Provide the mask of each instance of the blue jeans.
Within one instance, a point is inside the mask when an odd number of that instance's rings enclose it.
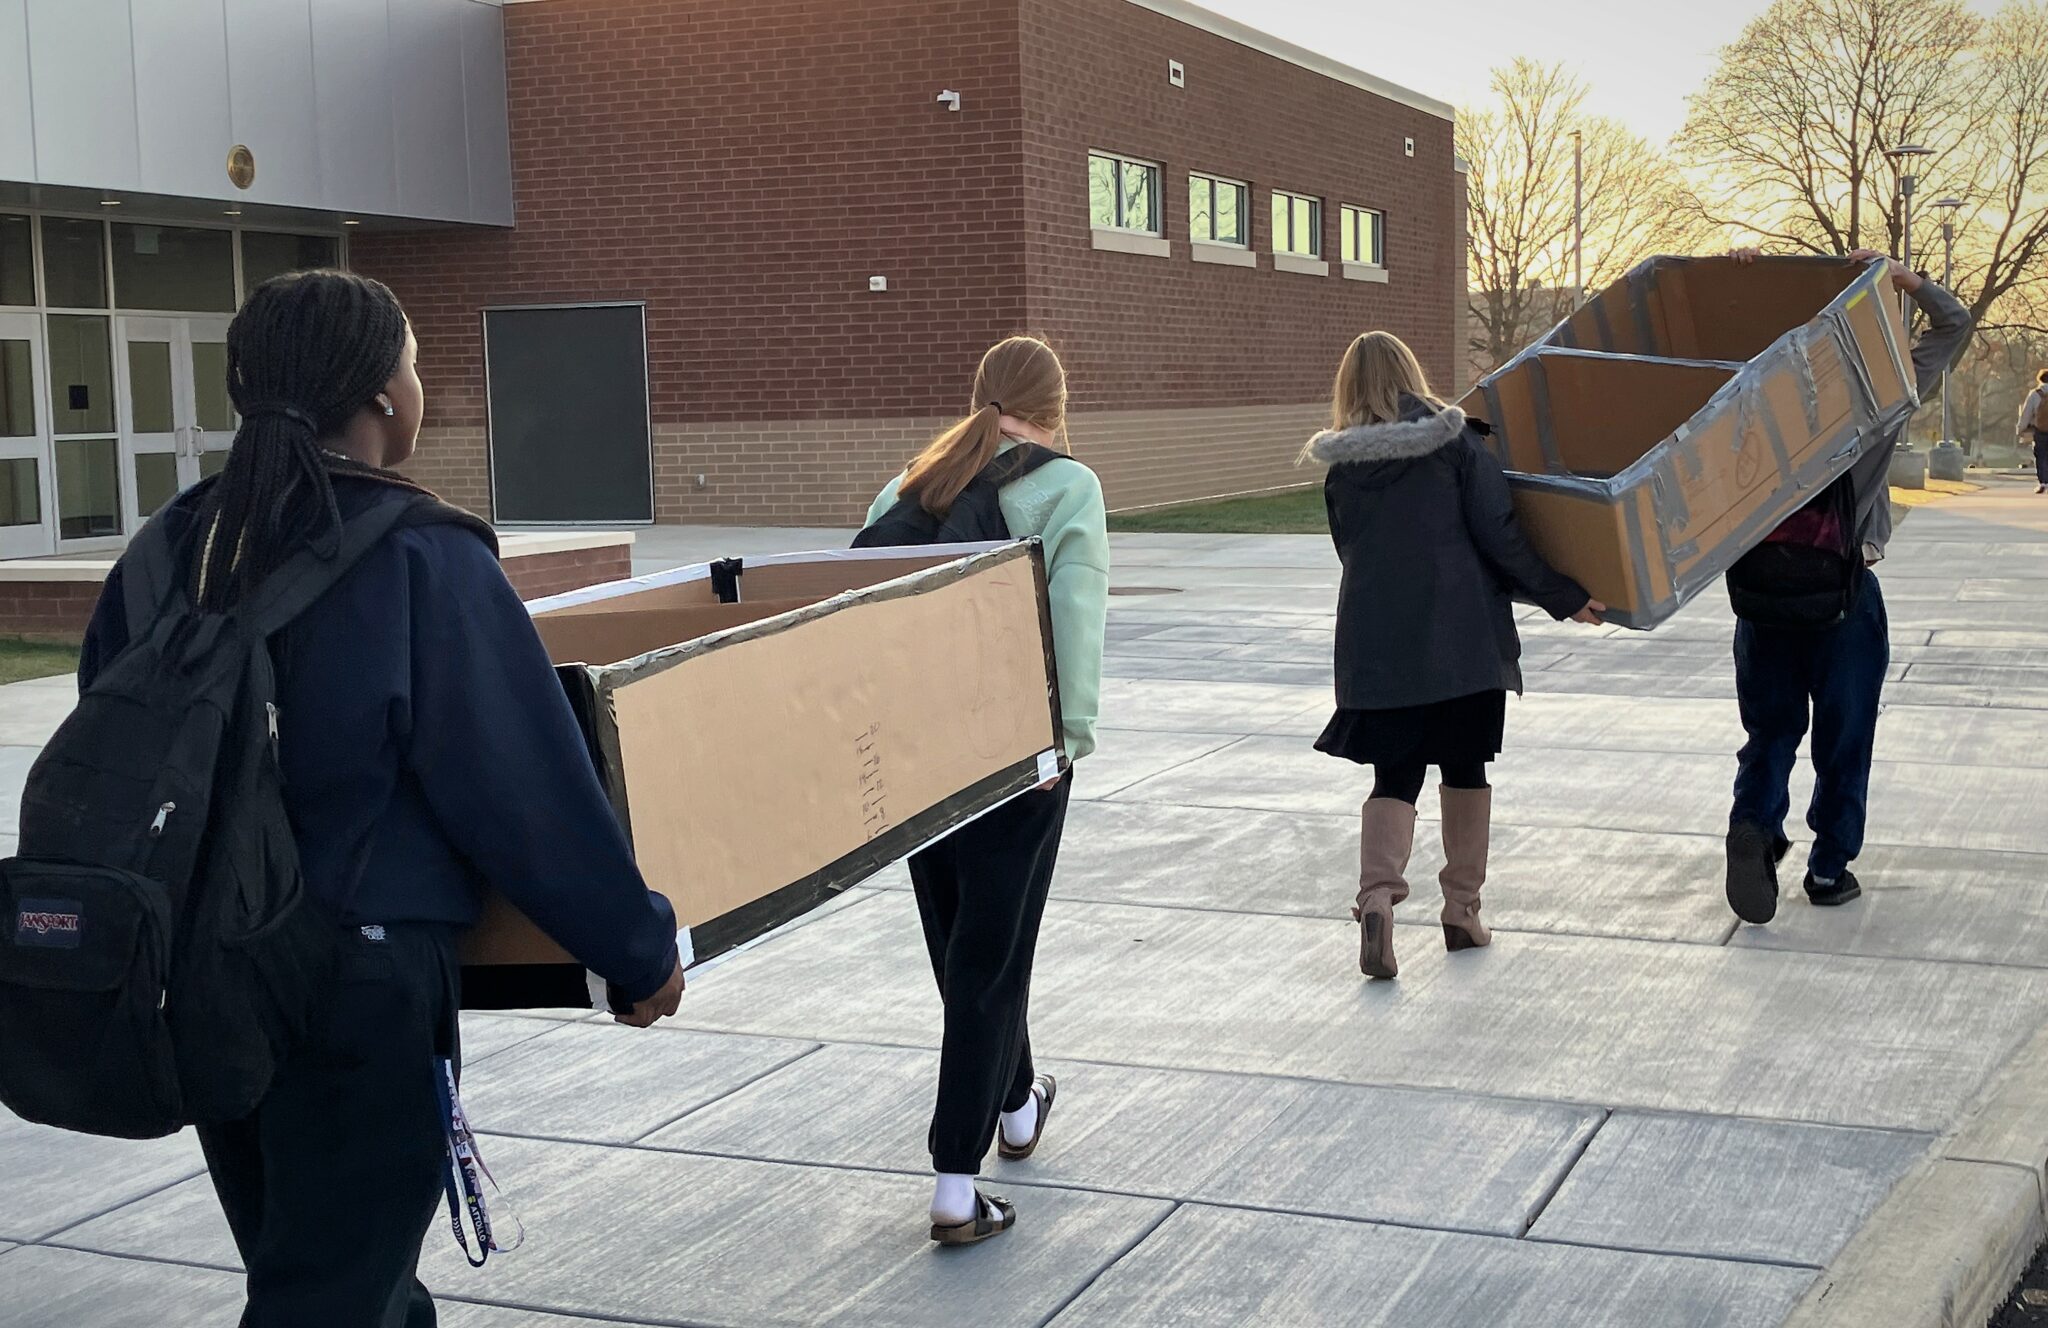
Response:
[[[1812,727],[1811,757],[1817,778],[1807,820],[1815,838],[1808,866],[1815,877],[1834,880],[1858,856],[1863,844],[1875,730],[1889,658],[1888,620],[1877,577],[1869,574],[1846,620],[1816,632],[1738,624],[1734,645],[1738,702],[1748,739],[1739,755],[1731,823],[1750,823],[1779,838],[1790,809],[1789,781],[1801,741]]]

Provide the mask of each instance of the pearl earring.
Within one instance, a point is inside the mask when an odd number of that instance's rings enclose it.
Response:
[[[395,416],[395,407],[389,403],[382,404],[382,413],[387,417]]]

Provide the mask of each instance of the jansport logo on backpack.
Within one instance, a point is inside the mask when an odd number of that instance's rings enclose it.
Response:
[[[338,551],[295,555],[227,614],[196,609],[161,518],[144,528],[120,564],[129,642],[99,673],[34,763],[24,786],[17,855],[0,863],[0,1103],[28,1121],[97,1134],[142,1138],[245,1117],[262,1098],[281,1059],[302,1035],[331,984],[340,928],[306,893],[277,765],[278,720],[269,639],[328,590],[415,503],[381,502],[345,523]]]
[[[79,945],[83,922],[82,905],[76,900],[43,900],[23,899],[19,904],[14,932],[14,943],[19,946],[74,949]]]

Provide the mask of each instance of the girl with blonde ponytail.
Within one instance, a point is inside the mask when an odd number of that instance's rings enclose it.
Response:
[[[910,858],[910,874],[946,1015],[937,1096],[929,1137],[937,1181],[930,1210],[931,1240],[946,1245],[972,1244],[1007,1231],[1016,1219],[1012,1204],[978,1192],[974,1182],[992,1141],[1005,1159],[1023,1160],[1035,1153],[1058,1089],[1052,1075],[1036,1075],[1026,1028],[1026,1007],[1037,934],[1050,887],[1071,789],[1069,773],[973,822]],[[995,537],[1040,538],[1045,551],[1066,754],[1076,761],[1094,750],[1108,590],[1108,551],[1103,494],[1095,474],[1065,453],[1066,378],[1059,359],[1044,341],[1019,335],[989,349],[976,375],[970,413],[940,434],[875,501],[864,535],[910,527],[921,508],[927,535],[961,523],[971,496],[994,494],[1000,508]]]

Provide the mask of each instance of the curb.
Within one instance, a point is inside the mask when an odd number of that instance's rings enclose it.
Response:
[[[1819,1277],[1785,1323],[1784,1328],[1985,1328],[2048,1234],[2048,1026],[2027,1041],[1972,1104],[1963,1119],[1897,1187]]]

